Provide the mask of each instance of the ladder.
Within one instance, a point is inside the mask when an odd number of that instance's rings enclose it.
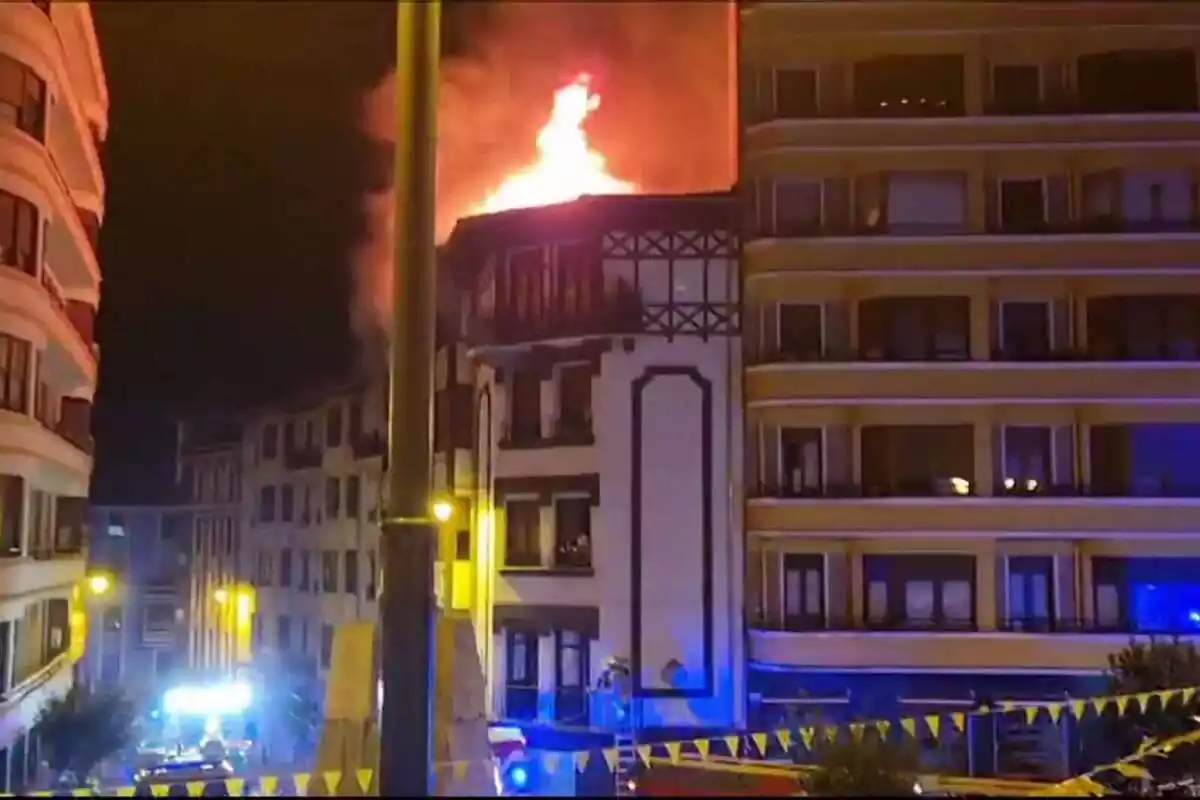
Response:
[[[626,729],[618,731],[614,736],[617,755],[617,764],[614,773],[616,783],[614,795],[618,798],[636,797],[637,778],[639,763],[636,738],[633,726],[631,725]]]

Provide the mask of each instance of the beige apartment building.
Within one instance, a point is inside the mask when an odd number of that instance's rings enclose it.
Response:
[[[1200,2],[810,2],[746,3],[741,14],[742,175],[749,205],[743,252],[747,477],[747,603],[750,620],[750,718],[761,720],[808,703],[857,709],[879,704],[967,706],[988,698],[1083,696],[1130,634],[1200,633],[1200,468],[1192,456],[1200,442],[1200,108]]]

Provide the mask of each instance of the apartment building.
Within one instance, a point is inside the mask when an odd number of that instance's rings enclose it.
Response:
[[[816,707],[824,714],[913,714],[1002,699],[1033,700],[1093,694],[1108,655],[1139,634],[1197,635],[1200,604],[1199,472],[1191,455],[1200,441],[1200,176],[1194,155],[1200,131],[1197,85],[1199,4],[1164,2],[1079,4],[966,2],[747,3],[741,15],[743,158],[748,217],[743,263],[746,344],[747,554],[751,718],[763,724]],[[982,729],[944,735],[936,751],[947,769],[1064,771],[1068,756],[1048,724],[1037,742],[1003,749],[1022,763],[996,763],[996,742],[1017,732]]]
[[[740,346],[738,308],[736,201],[726,194],[686,196],[595,197],[560,206],[508,212],[461,221],[442,251],[441,347],[436,362],[435,483],[440,493],[454,497],[459,521],[449,593],[453,607],[472,614],[492,718],[549,724],[568,730],[610,729],[631,720],[616,717],[613,691],[597,691],[614,661],[630,670],[622,691],[633,699],[636,725],[644,730],[732,728],[743,723],[740,497],[729,492],[741,482]]]
[[[0,3],[0,357],[0,791],[20,791],[32,780],[38,763],[37,746],[27,733],[45,699],[70,687],[73,663],[83,645],[81,629],[70,622],[85,564],[86,497],[92,464],[89,416],[99,359],[92,329],[100,294],[100,271],[95,247],[104,208],[104,181],[98,150],[107,133],[108,99],[105,78],[88,3]]]

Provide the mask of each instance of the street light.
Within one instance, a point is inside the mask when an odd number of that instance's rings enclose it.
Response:
[[[380,600],[381,673],[383,692],[380,725],[379,793],[383,796],[430,797],[432,752],[434,568],[438,530],[430,514],[432,458],[431,418],[435,307],[434,213],[438,64],[440,52],[440,0],[398,1],[396,13],[396,130],[394,160],[394,198],[393,331],[391,336],[388,512],[382,526],[383,591]]]
[[[454,512],[454,506],[450,501],[444,500],[439,500],[433,503],[432,510],[434,519],[438,522],[443,524],[449,522],[453,516]]]
[[[112,580],[108,575],[101,573],[97,573],[88,577],[87,584],[89,592],[94,596],[98,597],[106,595],[112,589]]]

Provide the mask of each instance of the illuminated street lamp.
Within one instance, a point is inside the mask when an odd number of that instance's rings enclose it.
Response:
[[[443,524],[449,522],[454,514],[454,506],[450,501],[444,500],[439,500],[433,503],[432,510],[434,519],[438,522]]]
[[[108,575],[101,573],[97,573],[87,577],[87,587],[89,592],[92,596],[99,597],[107,595],[112,588],[113,581]]]

